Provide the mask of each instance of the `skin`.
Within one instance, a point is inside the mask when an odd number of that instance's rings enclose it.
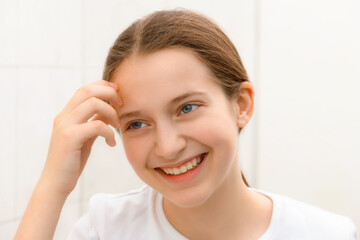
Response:
[[[98,136],[104,137],[109,146],[115,146],[114,132],[108,125],[119,128],[128,160],[140,178],[164,196],[163,205],[166,217],[175,228],[186,237],[192,239],[258,239],[266,230],[270,222],[273,202],[265,196],[248,189],[243,182],[238,162],[238,127],[244,127],[252,117],[254,93],[252,85],[247,82],[241,84],[238,98],[230,101],[211,77],[207,68],[190,50],[181,48],[172,48],[158,51],[148,55],[130,56],[117,68],[111,83],[101,80],[84,86],[78,90],[55,119],[46,163],[18,229],[15,239],[52,239],[63,206],[69,194],[73,191],[90,154],[92,145]],[[159,174],[156,168],[175,163],[205,152],[209,153],[202,170],[192,181],[180,184],[170,183]],[[175,103],[173,99],[189,91],[197,91],[205,94],[190,96]],[[140,111],[137,115],[122,117],[132,111]],[[183,111],[185,105],[192,104],[188,112]],[[131,128],[140,125],[139,129]],[[95,113],[95,117],[88,121]],[[134,121],[139,123],[131,125]]]
[[[122,126],[121,130],[123,143],[128,160],[140,178],[164,196],[163,205],[166,216],[175,228],[185,236],[191,239],[257,239],[266,231],[271,218],[272,204],[270,199],[247,188],[242,179],[238,162],[238,127],[244,127],[250,119],[253,112],[253,87],[248,81],[241,85],[238,99],[229,101],[221,88],[211,77],[207,68],[190,50],[181,47],[161,50],[145,56],[133,56],[125,60],[118,68],[113,77],[112,81],[121,87],[119,91],[124,104],[120,111]],[[166,180],[157,172],[156,168],[179,162],[204,152],[208,153],[203,169],[193,180],[180,184],[175,184]],[[175,103],[171,100],[190,91],[201,92],[205,95],[194,95]],[[189,104],[194,104],[192,110],[184,113],[183,108]],[[124,114],[135,111],[139,114],[122,118]],[[136,122],[135,128],[130,124]]]

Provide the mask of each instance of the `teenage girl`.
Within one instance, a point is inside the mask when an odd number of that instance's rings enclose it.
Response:
[[[238,135],[250,120],[254,109],[254,91],[234,45],[216,24],[204,16],[187,10],[170,10],[156,12],[136,21],[118,37],[108,53],[102,80],[81,87],[54,120],[53,130],[46,163],[14,239],[52,239],[64,202],[75,187],[88,158],[95,139],[103,135],[108,145],[115,147],[114,133],[108,125],[113,126],[120,135],[128,160],[137,174],[147,185],[138,190],[116,195],[98,194],[91,198],[89,212],[78,221],[68,239],[187,239],[202,240],[245,239],[278,240],[301,239],[356,239],[354,225],[349,218],[337,215],[289,198],[253,189],[249,187],[240,169],[238,155]]]

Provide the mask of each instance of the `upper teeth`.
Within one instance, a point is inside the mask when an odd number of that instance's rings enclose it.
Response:
[[[200,156],[193,159],[194,160],[189,161],[183,165],[177,168],[162,168],[162,169],[166,174],[177,175],[185,173],[189,170],[196,167],[200,164],[202,157],[203,156]]]

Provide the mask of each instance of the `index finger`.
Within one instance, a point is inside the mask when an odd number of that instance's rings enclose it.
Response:
[[[74,110],[78,106],[85,101],[92,97],[98,98],[106,102],[112,106],[117,110],[123,104],[121,99],[118,93],[119,88],[116,84],[103,80],[99,80],[83,86],[77,90],[77,91],[68,102],[62,112],[70,112]]]
[[[111,87],[113,87],[117,92],[119,90],[119,86],[116,84],[109,81],[103,80],[107,82],[108,82]]]

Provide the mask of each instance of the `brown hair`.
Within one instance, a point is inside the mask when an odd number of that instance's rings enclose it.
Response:
[[[157,11],[144,17],[136,21],[120,34],[109,51],[104,68],[103,77],[104,80],[110,81],[113,74],[116,69],[122,62],[125,58],[131,55],[139,55],[148,54],[163,49],[171,47],[184,47],[192,50],[198,57],[208,68],[213,78],[222,88],[229,99],[236,99],[240,84],[245,81],[248,81],[248,77],[239,55],[235,47],[231,41],[216,23],[202,15],[186,9],[176,9],[170,10]],[[246,185],[249,186],[243,174],[241,174]]]

